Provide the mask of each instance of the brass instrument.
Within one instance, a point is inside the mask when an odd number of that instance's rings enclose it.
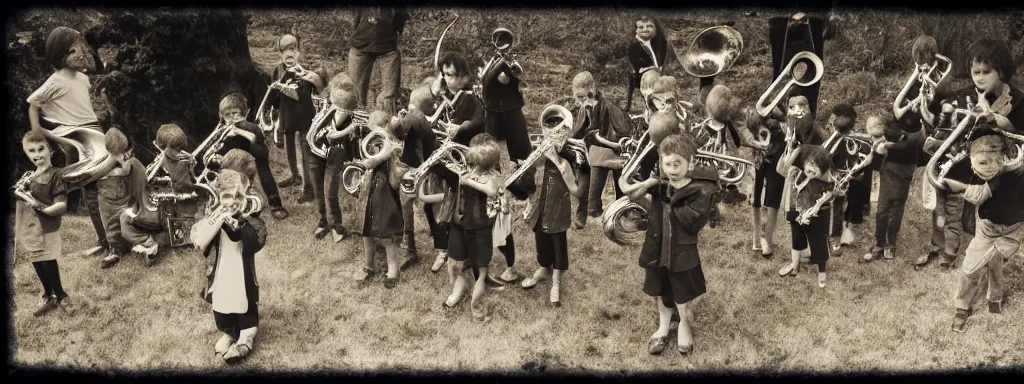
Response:
[[[623,196],[615,201],[604,213],[602,219],[602,231],[609,240],[621,245],[625,245],[631,242],[626,236],[639,232],[646,231],[648,225],[647,214],[650,206],[648,197],[639,202],[634,202],[627,196]],[[631,153],[623,168],[621,178],[626,179],[637,178],[642,161],[655,147],[654,143],[650,141],[649,134],[645,132],[635,144],[640,148],[637,152]]]
[[[61,176],[68,190],[78,189],[103,177],[115,166],[116,162],[106,149],[104,133],[98,127],[80,126],[60,126],[51,131],[43,128],[42,132],[45,137],[62,145],[66,153],[66,148],[73,148],[78,154],[78,162],[63,167]]]
[[[34,169],[24,173],[22,177],[16,182],[12,188],[16,197],[29,204],[30,205],[35,205],[39,203],[31,194],[29,187],[31,180],[35,173]]]
[[[763,117],[768,116],[771,112],[783,99],[793,85],[798,85],[802,87],[808,87],[818,82],[824,74],[823,63],[817,55],[807,50],[796,54],[775,80],[761,96],[756,103],[757,112]]]
[[[153,143],[159,153],[158,153],[153,162],[146,166],[145,170],[147,182],[152,182],[161,169],[163,163],[165,159],[165,154],[163,150],[158,146],[157,146],[155,140]]]
[[[942,180],[955,163],[962,161],[968,157],[968,145],[974,128],[977,123],[979,111],[969,104],[969,109],[955,109],[953,121],[957,121],[956,127],[944,141],[931,158],[925,169],[927,182],[937,189],[945,189]],[[1010,157],[1004,167],[1016,168],[1024,164],[1024,135],[1012,133],[1000,129],[995,131],[1010,139],[1013,144]]]
[[[313,155],[326,160],[333,147],[328,138],[328,134],[337,130],[338,119],[339,115],[347,114],[351,114],[353,119],[352,124],[367,130],[369,113],[362,111],[346,111],[329,104],[327,107],[320,110],[314,118],[311,126],[306,135],[306,139]]]
[[[272,135],[275,143],[280,143],[281,139],[280,128],[281,128],[280,113],[275,106],[267,104],[270,94],[275,90],[271,85],[268,89],[258,108],[256,120],[258,125],[263,131],[265,135]],[[286,62],[286,72],[291,72],[299,76],[304,75],[306,71],[300,64],[290,65]],[[279,79],[273,83],[295,90],[298,86],[297,81],[294,79],[284,82]],[[315,107],[319,109],[320,105],[326,101],[326,99],[312,94]]]
[[[512,76],[521,77],[523,73],[522,67],[516,60],[516,55],[510,51],[515,43],[515,36],[511,31],[505,28],[498,28],[493,31],[491,37],[492,43],[496,50],[494,56],[481,67],[478,72],[478,78],[482,80],[484,76],[496,66],[505,64],[509,67]],[[477,83],[477,94],[480,94],[482,90],[482,85]]]
[[[836,182],[832,191],[827,191],[816,201],[812,207],[806,209],[797,216],[797,223],[804,225],[808,225],[811,219],[816,217],[822,206],[830,202],[837,196],[842,196],[846,195],[850,183],[858,173],[869,165],[873,159],[874,151],[872,150],[865,153],[858,150],[855,153],[860,159],[851,169],[841,172],[842,174]],[[860,136],[850,137],[859,142],[870,140],[867,144],[872,149],[874,144],[883,139],[871,139]],[[839,140],[835,140],[832,146],[833,150],[839,147]],[[837,137],[834,132],[833,137]]]
[[[457,173],[468,170],[469,168],[466,155],[469,147],[457,143],[452,140],[446,140],[418,167],[410,170],[403,175],[401,182],[401,191],[406,194],[410,195],[414,195],[425,180],[427,174],[430,169],[439,164],[444,164]]]
[[[359,165],[358,160],[346,163],[342,172],[342,183],[345,191],[354,196],[357,196],[361,188],[364,177],[370,171],[360,164]],[[384,144],[387,140],[386,134],[377,130],[372,130],[366,137],[359,141],[360,154],[362,159],[367,159],[379,153],[382,149]]]
[[[899,119],[916,105],[920,108],[926,108],[928,103],[934,98],[935,90],[940,82],[944,80],[949,74],[953,67],[951,60],[945,56],[936,54],[936,59],[935,67],[930,64],[915,65],[913,72],[894,101],[893,106],[893,111],[896,118]],[[906,99],[908,93],[916,85],[920,91],[917,97],[912,100]]]
[[[221,122],[211,133],[189,156],[193,161],[198,158],[203,160],[203,168],[197,177],[197,182],[211,182],[216,173],[211,170],[211,165],[220,163],[223,156],[217,153],[222,149],[228,134],[234,128],[234,124],[228,124]]]
[[[534,134],[529,136],[534,149],[529,156],[521,162],[520,166],[510,175],[506,179],[503,185],[503,189],[507,189],[529,169],[536,166],[538,162],[545,158],[545,153],[552,148],[558,149],[564,146],[574,154],[575,164],[576,169],[587,162],[587,153],[584,145],[570,139],[574,122],[571,112],[563,106],[556,104],[551,104],[541,112],[540,121],[542,129],[546,134]]]
[[[694,161],[697,166],[703,166],[712,167],[718,170],[719,179],[727,185],[732,185],[738,183],[746,173],[748,167],[755,167],[754,163],[748,160],[726,154],[727,149],[724,124],[716,127],[711,122],[711,118],[695,125],[690,129],[694,137],[704,136],[708,138],[705,144],[698,149]]]
[[[692,76],[702,78],[716,75],[733,65],[743,49],[743,42],[742,35],[732,27],[726,26],[716,26],[701,31],[693,40],[680,61],[685,71]]]

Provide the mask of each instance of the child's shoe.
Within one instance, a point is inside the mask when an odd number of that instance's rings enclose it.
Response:
[[[346,233],[347,231],[343,228],[341,229],[337,228],[333,228],[331,231],[333,242],[337,243],[341,242],[346,237]]]
[[[760,242],[761,250],[761,254],[763,258],[770,258],[773,254],[772,248],[772,244],[765,238],[761,236]]]
[[[855,235],[851,228],[845,227],[840,238],[840,245],[852,245],[856,240]]]
[[[964,310],[958,308],[954,317],[952,325],[952,330],[955,332],[963,332],[968,318],[971,314],[971,310]]]
[[[883,250],[877,248],[872,251],[864,255],[860,261],[862,263],[866,263],[882,258],[883,254]]]
[[[222,355],[226,353],[229,349],[235,342],[234,338],[229,335],[225,334],[215,343],[215,355]]]
[[[549,274],[545,268],[539,268],[532,276],[523,280],[520,286],[525,289],[531,289],[536,286],[539,282],[543,281],[549,277]]]
[[[284,188],[290,187],[294,185],[301,184],[301,179],[298,177],[291,177],[291,178],[283,180],[277,184],[279,185],[277,186]]]
[[[57,308],[58,306],[56,297],[51,295],[49,296],[43,296],[43,303],[37,310],[33,312],[33,317],[38,317],[43,315]]]
[[[819,272],[817,278],[819,288],[825,288],[826,278],[827,277],[825,272]]]
[[[883,258],[887,260],[890,260],[894,258],[894,252],[892,248],[893,247],[886,247],[883,251]]]
[[[519,280],[520,277],[513,267],[505,268],[505,271],[498,277],[506,283],[514,283]]]
[[[553,282],[551,288],[549,298],[550,303],[556,307],[561,307],[560,296],[560,284],[557,282]]]
[[[915,270],[920,270],[924,268],[931,260],[939,256],[939,252],[936,250],[932,250],[928,252],[928,253],[917,258],[913,263]]]
[[[289,217],[289,212],[282,206],[278,206],[276,207],[272,207],[271,210],[272,217],[278,220],[283,220]]]
[[[325,237],[329,232],[328,228],[327,228],[323,226],[318,226],[314,231],[314,236],[316,240],[319,240]]]
[[[438,253],[433,264],[432,263],[431,270],[432,272],[436,272],[440,270],[443,266],[447,260],[447,252],[441,249]]]
[[[415,250],[407,252],[405,257],[400,266],[400,270],[403,270],[416,264],[421,260],[418,254]]]
[[[797,276],[798,271],[799,267],[791,263],[787,263],[777,272],[781,276]]]
[[[121,258],[118,254],[110,253],[107,257],[103,259],[101,265],[101,269],[106,269],[110,268],[119,263]]]
[[[988,304],[989,312],[994,314],[998,314],[1001,313],[1002,302],[1000,301],[989,301]]]

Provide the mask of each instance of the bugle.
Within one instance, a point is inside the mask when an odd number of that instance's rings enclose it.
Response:
[[[701,31],[692,41],[684,55],[680,58],[684,71],[692,76],[703,78],[717,75],[734,64],[743,49],[743,42],[742,35],[732,27],[726,26],[716,26]]]

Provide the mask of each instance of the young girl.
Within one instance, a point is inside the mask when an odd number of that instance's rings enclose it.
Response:
[[[215,344],[215,353],[229,363],[235,362],[249,355],[253,349],[259,320],[259,288],[255,267],[255,256],[266,244],[266,233],[264,223],[257,217],[243,217],[239,215],[245,202],[245,193],[250,187],[247,177],[231,169],[223,169],[215,182],[214,188],[220,199],[220,206],[205,219],[192,226],[191,236],[193,244],[203,252],[204,256],[213,259],[213,268],[205,294],[205,300],[212,305],[216,327],[224,334]]]
[[[680,319],[678,333],[678,353],[688,356],[693,350],[693,341],[691,328],[693,317],[689,303],[706,292],[706,285],[698,250],[699,232],[708,223],[713,203],[713,194],[718,190],[717,173],[694,167],[693,160],[696,153],[696,145],[691,137],[685,134],[672,134],[660,142],[658,149],[661,175],[649,177],[628,194],[632,200],[637,200],[647,193],[651,194],[651,207],[648,214],[650,223],[639,259],[639,265],[645,269],[644,293],[656,298],[659,314],[659,328],[651,337],[648,350],[650,354],[660,354],[667,347],[669,333],[674,312],[678,312]]]
[[[395,126],[389,123],[390,119],[384,111],[374,111],[368,119],[371,129],[385,134],[386,138],[379,152],[375,155],[357,162],[366,169],[369,183],[362,234],[364,247],[365,265],[355,278],[363,282],[375,272],[373,267],[376,245],[380,244],[385,248],[387,261],[387,273],[384,285],[389,289],[394,287],[398,284],[400,266],[399,247],[404,228],[401,204],[399,193],[391,181],[393,169],[396,165],[397,157],[402,151],[402,144],[396,143]]]
[[[470,170],[460,170],[458,185],[451,191],[454,196],[455,205],[449,235],[449,273],[453,278],[453,291],[443,305],[447,308],[452,308],[460,301],[466,288],[470,283],[465,271],[474,268],[478,270],[478,275],[473,286],[471,302],[471,313],[476,320],[485,322],[489,320],[485,306],[482,301],[489,267],[493,251],[493,231],[494,219],[488,217],[487,210],[488,199],[497,196],[499,188],[496,168],[500,155],[500,149],[490,134],[482,133],[472,138],[466,155]]]
[[[748,105],[740,110],[740,117],[736,124],[748,127],[749,131],[756,132],[762,127],[767,128],[770,133],[768,147],[761,153],[760,160],[755,162],[756,169],[754,177],[753,206],[753,240],[752,251],[760,253],[762,257],[769,258],[773,255],[772,245],[785,182],[783,177],[775,169],[786,147],[785,134],[781,128],[782,113],[761,117],[752,105]],[[767,211],[763,221],[761,214],[762,206]]]
[[[545,160],[542,171],[537,172],[540,188],[539,194],[534,194],[527,222],[528,226],[534,230],[539,268],[534,273],[532,277],[523,280],[522,287],[529,290],[539,282],[551,276],[552,282],[549,300],[556,307],[561,306],[560,297],[560,287],[563,276],[568,267],[569,262],[567,234],[570,224],[570,205],[565,203],[570,202],[569,194],[580,197],[584,188],[577,187],[577,181],[570,164],[559,154],[563,148],[552,147],[545,154]],[[545,132],[547,140],[557,140],[566,132]]]
[[[89,48],[79,32],[67,27],[56,27],[48,36],[45,46],[46,60],[55,70],[42,86],[31,94],[27,100],[29,104],[29,118],[32,130],[46,137],[51,136],[48,132],[60,127],[84,127],[102,132],[90,98],[90,86],[89,77],[82,72],[89,67]],[[99,239],[96,246],[87,250],[86,255],[95,255],[109,248],[102,218],[99,209],[96,182],[91,182],[82,188],[86,205],[95,231]],[[71,146],[60,144],[64,160],[54,159],[56,164],[68,166],[78,161],[80,156]],[[77,210],[77,199],[70,196],[69,201],[71,212]],[[56,146],[50,145],[52,151]]]
[[[851,180],[847,196],[837,196],[834,201],[831,222],[830,236],[833,250],[839,252],[843,246],[851,246],[856,241],[853,229],[864,221],[863,206],[870,203],[870,173],[861,171]],[[848,104],[840,104],[833,107],[830,119],[830,124],[839,135],[836,139],[836,148],[833,152],[832,157],[833,165],[840,171],[846,172],[861,161],[859,155],[873,151],[872,146],[862,145],[848,136],[853,133],[857,115],[853,107]],[[849,149],[854,149],[853,154]]]
[[[779,276],[796,276],[803,253],[809,248],[810,252],[810,262],[818,265],[818,286],[824,289],[826,278],[826,264],[831,252],[828,242],[829,219],[831,207],[831,202],[824,203],[806,225],[797,222],[797,216],[805,213],[827,192],[831,192],[834,186],[833,167],[828,151],[817,145],[804,145],[797,149],[788,157],[781,160],[776,171],[790,179],[796,192],[795,205],[793,200],[787,200],[787,220],[791,222],[792,238],[792,260],[779,270]]]
[[[27,253],[44,289],[43,304],[32,314],[38,317],[58,307],[67,309],[70,302],[69,297],[62,287],[57,259],[62,252],[62,240],[60,235],[61,217],[66,211],[66,189],[60,176],[61,168],[51,166],[51,151],[45,137],[34,131],[29,131],[22,139],[24,153],[30,158],[36,168],[26,189],[33,199],[30,203],[18,198],[16,208],[15,234],[21,249]]]

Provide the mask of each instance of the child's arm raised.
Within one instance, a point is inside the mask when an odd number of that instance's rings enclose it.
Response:
[[[554,152],[553,148],[545,153],[546,157],[555,164],[559,171],[561,176],[569,191],[574,196],[579,197],[581,194],[583,189],[577,185],[577,180],[568,161],[562,158]]]
[[[624,193],[632,200],[635,201],[641,199],[647,192],[650,189],[657,186],[660,182],[659,178],[652,177],[642,182],[633,184],[630,185],[631,189],[628,193],[625,187],[622,188]]]
[[[34,103],[30,103],[29,110],[29,118],[32,131],[39,132],[44,130],[40,124],[40,120],[39,113],[40,109],[39,105]]]
[[[487,175],[480,175],[471,178],[468,173],[460,175],[460,184],[477,190],[485,194],[489,197],[497,196],[498,192],[498,188],[493,178]]]
[[[332,131],[327,134],[327,139],[334,141],[353,134],[359,127],[354,121],[345,128],[339,131],[338,130]],[[344,121],[347,118],[341,118],[340,120]]]

